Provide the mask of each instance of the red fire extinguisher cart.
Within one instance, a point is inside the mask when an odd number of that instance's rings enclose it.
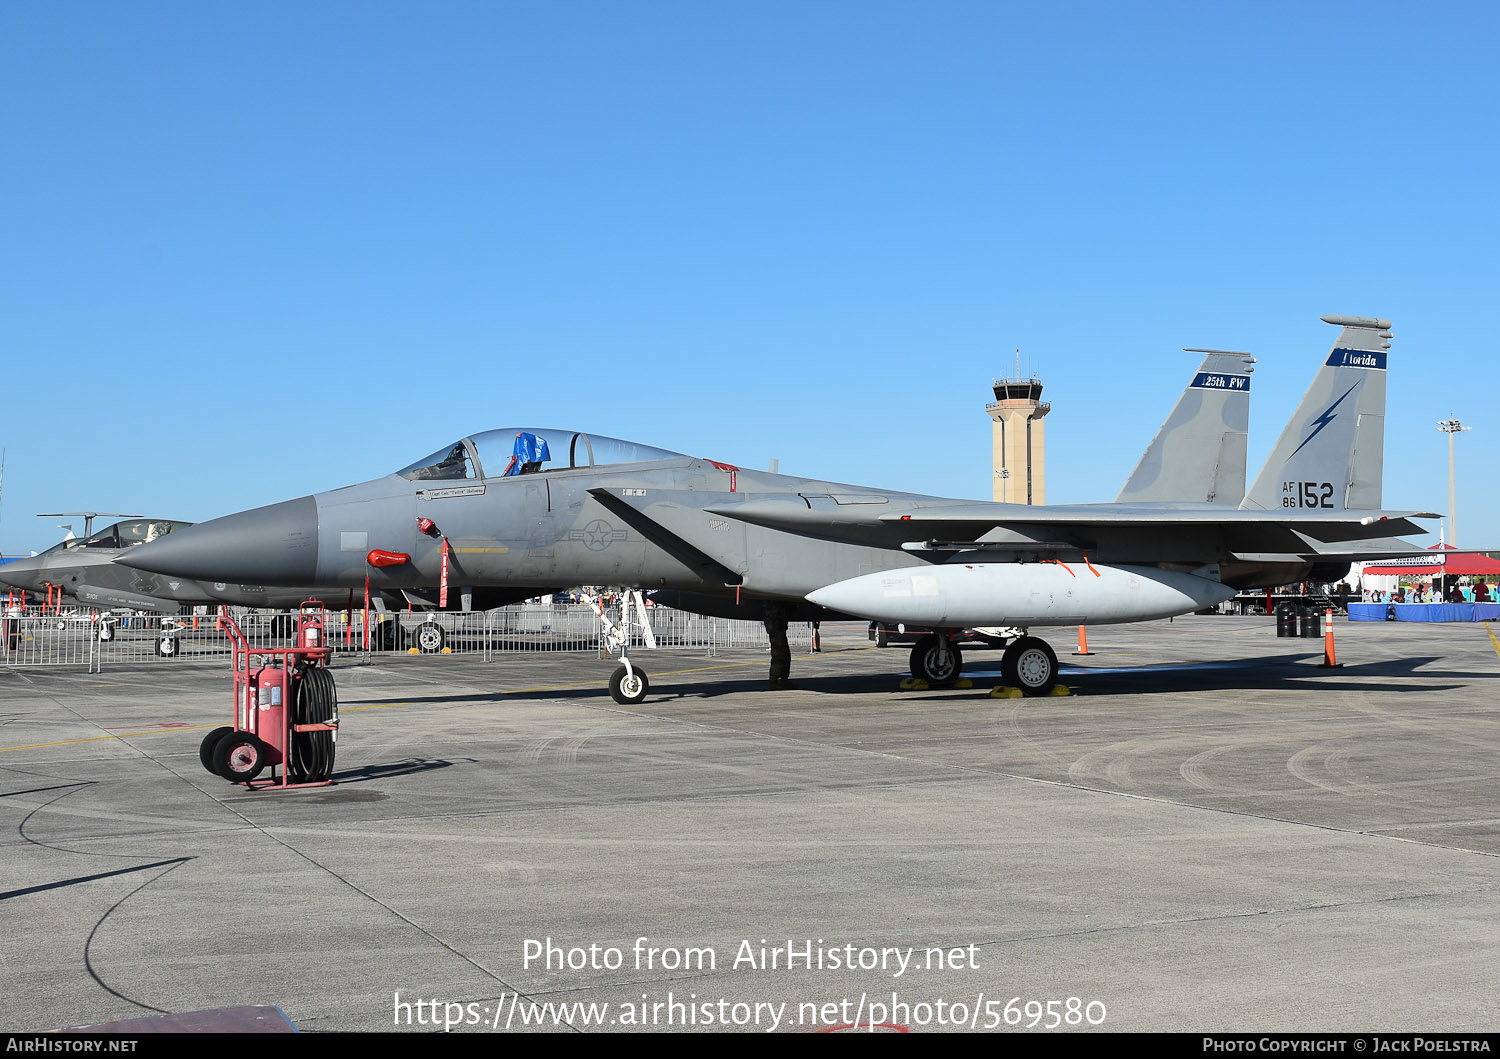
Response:
[[[253,789],[313,787],[330,785],[338,725],[336,685],[327,665],[332,650],[325,645],[325,610],[319,601],[307,601],[299,609],[293,647],[252,647],[234,618],[224,618],[224,627],[232,643],[234,724],[211,731],[200,746],[200,757],[205,768],[233,782],[242,783]],[[269,766],[272,778],[257,783],[255,778]]]

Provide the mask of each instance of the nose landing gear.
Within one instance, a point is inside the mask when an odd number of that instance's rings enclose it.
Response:
[[[621,666],[610,676],[609,687],[611,697],[621,705],[634,705],[644,700],[649,690],[649,679],[644,671],[632,663],[627,654],[634,634],[640,636],[640,642],[649,649],[655,649],[656,643],[654,633],[646,616],[646,607],[640,589],[621,591],[621,617],[618,625],[609,617],[601,599],[584,593],[581,597],[592,606],[601,623],[601,647],[607,650],[619,649]],[[632,619],[632,607],[637,617]]]
[[[649,682],[646,672],[633,666],[628,659],[622,656],[622,664],[610,677],[609,688],[612,698],[618,703],[626,705],[636,704],[644,700],[649,689]]]

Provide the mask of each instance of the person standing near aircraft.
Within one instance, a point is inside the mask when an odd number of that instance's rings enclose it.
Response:
[[[8,650],[13,651],[18,650],[20,641],[22,608],[12,600],[6,611],[6,619],[4,623],[4,639]]]

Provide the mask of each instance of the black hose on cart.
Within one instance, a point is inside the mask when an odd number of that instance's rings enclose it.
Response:
[[[337,717],[337,694],[334,678],[326,668],[307,664],[301,668],[301,677],[296,683],[297,692],[293,717],[293,724],[329,724]],[[335,754],[334,732],[330,731],[292,732],[288,763],[292,781],[298,783],[324,782],[331,777]]]

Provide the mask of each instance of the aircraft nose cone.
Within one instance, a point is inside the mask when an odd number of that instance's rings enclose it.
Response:
[[[4,585],[29,590],[33,589],[38,582],[37,573],[39,569],[39,563],[33,560],[22,560],[0,565],[0,585]]]
[[[132,568],[165,575],[202,581],[281,586],[314,585],[318,554],[318,511],[315,499],[309,496],[233,514],[181,529],[166,536],[132,548],[115,562]]]

